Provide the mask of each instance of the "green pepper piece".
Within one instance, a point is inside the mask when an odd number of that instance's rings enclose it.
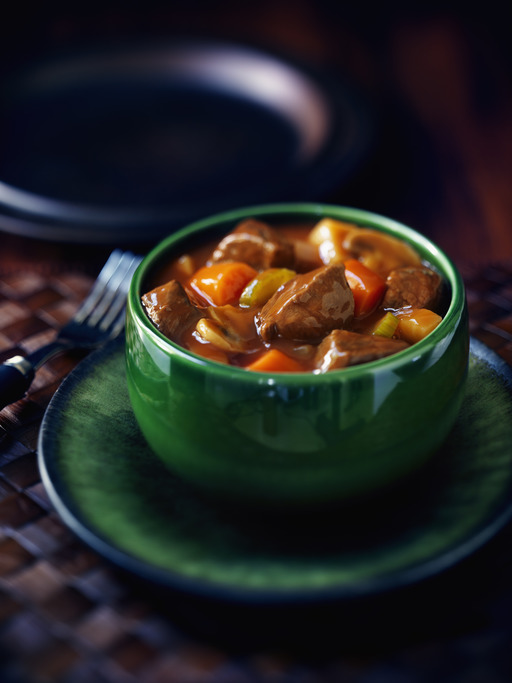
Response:
[[[240,297],[239,302],[240,306],[246,308],[263,305],[280,287],[295,276],[296,272],[292,270],[284,268],[271,268],[261,272],[247,284]]]
[[[399,322],[398,318],[388,311],[379,322],[373,332],[374,335],[390,338],[392,338],[398,326]]]

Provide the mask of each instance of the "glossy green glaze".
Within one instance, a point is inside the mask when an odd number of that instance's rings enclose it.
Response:
[[[170,236],[146,256],[134,278],[128,300],[126,345],[128,390],[136,418],[149,445],[175,473],[219,495],[246,501],[293,504],[334,501],[362,494],[392,483],[425,462],[445,439],[459,411],[467,369],[469,339],[463,282],[450,260],[426,238],[391,220],[368,212],[328,205],[302,204],[265,206],[230,212],[199,222]],[[256,216],[272,224],[314,221],[325,215],[383,230],[411,242],[423,257],[443,274],[452,292],[451,302],[441,325],[426,339],[394,357],[317,376],[308,373],[278,374],[255,373],[205,360],[175,345],[158,332],[147,318],[139,300],[157,266],[188,249],[190,245],[228,232],[238,221],[247,216]]]

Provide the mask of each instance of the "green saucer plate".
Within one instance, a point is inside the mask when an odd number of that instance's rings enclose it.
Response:
[[[320,602],[369,595],[422,580],[455,565],[486,543],[511,519],[512,506],[512,371],[496,354],[472,338],[467,388],[459,419],[444,446],[427,467],[390,494],[313,515],[297,515],[291,518],[262,516],[224,506],[205,499],[166,469],[145,443],[133,416],[126,388],[123,339],[113,343],[87,357],[63,383],[49,405],[41,428],[38,453],[40,472],[52,504],[65,523],[90,547],[123,570],[162,586],[198,596],[258,604]]]

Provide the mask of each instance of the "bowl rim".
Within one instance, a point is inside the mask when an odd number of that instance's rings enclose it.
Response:
[[[197,369],[202,368],[210,373],[257,384],[303,385],[305,381],[312,382],[339,382],[341,378],[361,377],[367,374],[373,374],[380,369],[384,371],[394,371],[411,362],[418,361],[448,335],[452,333],[466,306],[465,288],[462,277],[451,258],[427,236],[396,220],[374,212],[344,205],[313,202],[287,202],[248,206],[221,212],[190,223],[169,235],[153,247],[144,257],[133,276],[128,293],[127,307],[135,320],[160,350],[173,357],[178,357],[186,364]],[[198,355],[164,336],[147,317],[141,302],[143,280],[169,249],[183,241],[199,234],[212,231],[223,223],[234,223],[248,217],[260,218],[283,217],[289,213],[292,220],[309,218],[316,221],[326,217],[353,222],[361,226],[379,230],[406,240],[416,248],[425,262],[430,263],[442,274],[450,286],[452,294],[448,308],[441,322],[429,335],[402,351],[384,358],[323,373],[313,373],[309,371],[272,373],[255,371],[221,363]]]

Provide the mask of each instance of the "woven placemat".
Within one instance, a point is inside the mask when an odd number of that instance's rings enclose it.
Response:
[[[39,371],[28,397],[0,412],[0,650],[4,655],[0,681],[84,683],[174,683],[246,683],[257,681],[312,683],[316,681],[364,681],[365,664],[359,659],[344,659],[321,665],[287,660],[277,654],[253,654],[229,656],[226,649],[195,638],[176,626],[171,615],[168,619],[108,565],[73,536],[51,508],[39,476],[36,452],[39,426],[49,400],[60,383],[81,358],[71,353],[51,361]],[[53,337],[54,331],[70,317],[92,284],[88,276],[71,272],[57,275],[13,272],[0,274],[0,360],[31,350]],[[484,342],[512,366],[512,262],[476,270],[467,267],[463,272],[466,283],[472,335]],[[485,647],[490,648],[493,642],[488,639]],[[369,671],[376,664],[368,662]]]

